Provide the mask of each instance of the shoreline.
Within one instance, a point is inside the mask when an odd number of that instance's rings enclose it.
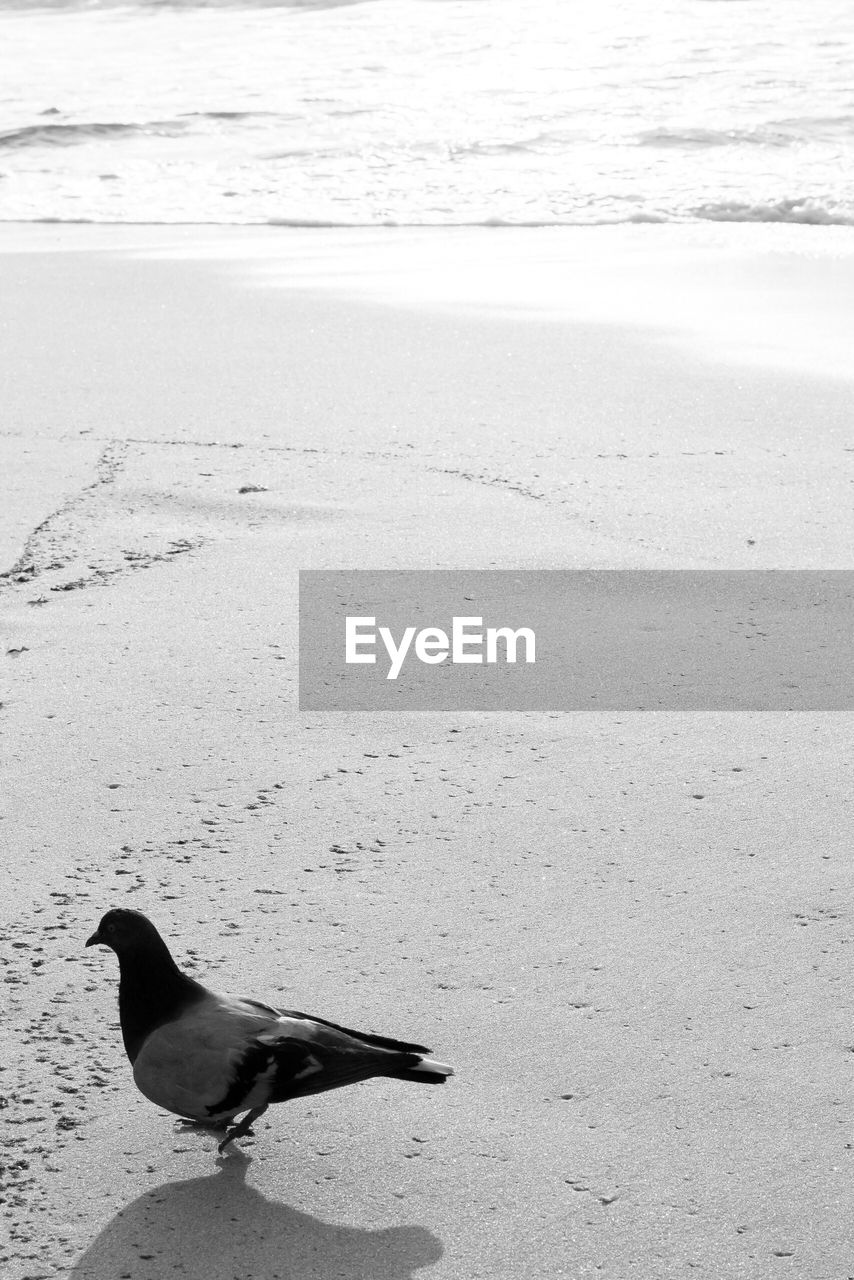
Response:
[[[747,237],[658,227],[603,229],[560,237],[490,232],[449,240],[441,235],[220,232],[27,227],[0,233],[0,263],[10,295],[3,324],[12,355],[1,387],[7,411],[0,449],[26,466],[25,503],[8,505],[0,525],[0,561],[9,568],[35,524],[97,467],[96,442],[224,443],[270,451],[283,448],[371,468],[373,458],[401,472],[402,483],[443,476],[482,498],[489,489],[554,514],[554,531],[532,567],[847,568],[854,560],[854,536],[846,520],[854,446],[849,425],[850,361],[839,352],[853,309],[839,282],[854,272],[854,232],[830,250],[824,237],[783,235],[761,253]],[[43,467],[34,437],[56,440],[72,483],[64,490],[52,447]],[[38,411],[17,372],[16,365],[38,384]],[[553,544],[561,525],[568,533],[568,565]],[[497,275],[490,251],[503,244],[506,270]],[[478,563],[504,563],[507,547]],[[151,403],[168,378],[161,412]],[[116,324],[127,350],[115,347]]]

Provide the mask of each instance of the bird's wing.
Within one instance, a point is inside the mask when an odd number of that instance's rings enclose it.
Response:
[[[270,1101],[275,1102],[325,1091],[380,1075],[391,1075],[416,1065],[428,1051],[421,1046],[356,1031],[295,1011],[281,1011],[275,1023],[257,1035],[259,1043],[270,1047],[274,1052],[276,1066]]]
[[[182,1013],[179,1017],[156,1028],[143,1043],[134,1064],[134,1079],[141,1092],[156,1104],[177,1114],[200,1120],[219,1120],[270,1102],[274,1084],[279,1073],[286,1073],[295,1081],[305,1072],[318,1069],[307,1044],[298,1038],[289,1046],[277,1043],[280,1014],[257,1003],[208,993],[206,997]]]
[[[276,1015],[281,1019],[288,1019],[310,1024],[305,1033],[312,1034],[311,1028],[316,1029],[314,1034],[321,1034],[319,1029],[324,1028],[350,1040],[358,1041],[361,1045],[407,1053],[429,1054],[432,1050],[425,1046],[355,1030],[321,1018],[293,1010],[279,1010]]]

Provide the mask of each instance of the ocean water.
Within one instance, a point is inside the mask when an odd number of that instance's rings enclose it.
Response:
[[[111,4],[0,0],[0,219],[32,221],[267,223],[355,226],[458,224],[513,225],[736,221],[854,224],[854,3],[850,0],[389,0]]]

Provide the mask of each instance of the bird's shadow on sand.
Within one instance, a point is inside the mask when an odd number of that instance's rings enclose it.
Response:
[[[440,1240],[425,1228],[414,1226],[371,1230],[335,1225],[266,1198],[244,1182],[252,1159],[238,1152],[220,1160],[216,1174],[175,1183],[167,1183],[144,1194],[116,1214],[69,1273],[74,1280],[150,1280],[176,1276],[189,1280],[410,1280],[419,1269],[436,1263],[444,1252]]]

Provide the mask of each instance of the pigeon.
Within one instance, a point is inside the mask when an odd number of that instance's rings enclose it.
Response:
[[[442,1085],[454,1069],[427,1056],[431,1051],[423,1046],[356,1031],[298,1011],[281,1010],[255,1000],[215,993],[181,971],[155,926],[139,911],[120,908],[107,911],[84,946],[104,945],[116,952],[120,967],[119,1007],[122,1036],[137,1087],[148,1100],[185,1120],[227,1131],[218,1148],[221,1154],[233,1140],[251,1135],[251,1126],[270,1105],[378,1077]],[[228,1125],[245,1112],[239,1123]]]

